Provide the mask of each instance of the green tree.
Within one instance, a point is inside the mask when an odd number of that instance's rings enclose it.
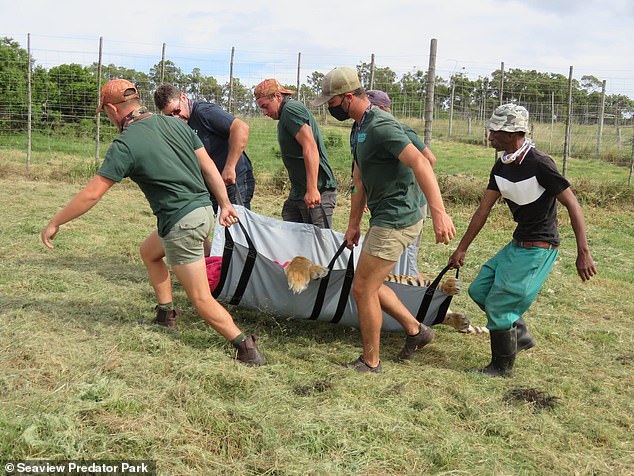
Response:
[[[313,71],[310,76],[307,76],[306,81],[308,86],[313,92],[315,97],[320,95],[321,91],[322,83],[325,74],[317,71]]]
[[[152,84],[151,90],[153,90],[160,85],[164,83],[167,84],[172,84],[182,91],[187,91],[189,87],[189,81],[190,77],[186,74],[170,60],[165,60],[163,67],[159,62],[151,68],[149,74],[149,78]]]
[[[222,100],[222,87],[214,77],[202,75],[199,68],[194,68],[189,76],[190,85],[186,92],[191,95],[192,98],[198,100],[203,100],[220,104]]]
[[[0,127],[12,129],[23,129],[26,125],[27,97],[27,82],[28,52],[11,38],[4,37],[0,39]]]
[[[254,113],[256,105],[254,97],[251,89],[246,87],[241,83],[239,78],[233,78],[233,86],[232,91],[231,106],[229,106],[229,81],[223,87],[223,98],[224,104],[221,105],[233,115]]]
[[[376,67],[375,64],[374,73],[373,89],[380,89],[387,92],[393,89],[392,87],[396,81],[397,74],[388,67]],[[371,69],[371,63],[362,62],[356,66],[362,86],[366,89],[370,89]]]
[[[90,67],[84,67],[78,64],[64,64],[51,68],[48,72],[48,108],[50,112],[58,112],[63,123],[78,122],[84,118],[93,117],[95,113],[97,84],[96,78],[92,73]]]

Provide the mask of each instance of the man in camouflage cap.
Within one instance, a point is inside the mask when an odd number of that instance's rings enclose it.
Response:
[[[510,103],[496,108],[487,124],[487,129],[493,131],[518,132],[528,132],[528,123],[529,115],[527,110],[522,106]]]
[[[566,179],[559,173],[553,159],[536,150],[534,144],[526,136],[529,114],[524,107],[514,104],[505,104],[496,109],[487,124],[490,144],[503,155],[493,166],[487,188],[456,250],[448,260],[457,268],[463,266],[468,247],[485,224],[492,208],[500,196],[504,198],[517,225],[511,241],[492,258],[485,263],[469,288],[469,295],[487,315],[487,326],[490,330],[492,360],[484,369],[473,369],[489,376],[511,376],[517,352],[530,349],[535,345],[535,340],[529,333],[522,316],[533,302],[550,272],[558,255],[559,240],[557,214],[557,200],[566,207],[576,239],[577,249],[576,269],[583,282],[596,275],[596,268],[589,249],[583,212]]]

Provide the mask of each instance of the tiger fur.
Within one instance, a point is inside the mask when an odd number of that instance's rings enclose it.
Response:
[[[463,313],[456,313],[448,309],[442,324],[452,327],[462,333],[469,334],[488,334],[489,330],[485,327],[479,326],[472,326],[468,317]],[[433,280],[423,278],[421,275],[415,276],[392,274],[388,274],[384,282],[392,282],[411,286],[428,287],[431,285]],[[454,277],[449,277],[439,285],[438,289],[448,295],[453,296],[461,293],[461,284],[460,280]]]

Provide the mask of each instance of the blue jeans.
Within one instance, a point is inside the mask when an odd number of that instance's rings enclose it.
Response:
[[[227,192],[231,203],[241,205],[248,209],[250,209],[251,200],[254,194],[255,185],[255,181],[253,173],[251,169],[247,169],[246,171],[236,178],[236,183],[226,186]],[[210,194],[211,199],[214,211],[218,210],[218,203],[214,195]]]
[[[558,254],[558,249],[531,248],[527,249],[509,243],[492,258],[483,265],[479,273],[468,289],[469,294],[473,301],[487,314],[487,328],[494,331],[511,329],[513,325],[531,305],[551,271]]]

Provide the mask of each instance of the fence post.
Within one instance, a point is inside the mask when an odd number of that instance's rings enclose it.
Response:
[[[31,82],[32,78],[31,71],[31,60],[30,37],[30,33],[27,33],[27,144],[26,165],[26,169],[28,173],[31,159],[32,141],[32,88]]]
[[[424,144],[431,145],[432,130],[434,99],[435,75],[435,70],[437,46],[437,39],[432,39],[430,46],[430,53],[427,84],[425,107]]]
[[[162,47],[161,63],[160,74],[160,84],[164,84],[165,66],[165,56],[166,44],[164,43],[163,42]]]
[[[562,173],[565,178],[567,171],[567,160],[570,154],[570,135],[572,112],[572,92],[573,70],[573,66],[570,66],[569,74],[568,87],[568,106],[566,122],[566,128],[564,142],[563,162],[562,169]]]
[[[503,100],[504,88],[504,62],[501,62],[501,73],[500,77],[499,94],[499,103],[500,105],[504,104]]]
[[[604,121],[605,105],[606,79],[602,81],[602,90],[600,107],[598,121],[598,131],[596,151],[596,159],[600,160],[601,156],[602,142],[602,137]]]
[[[301,52],[298,53],[297,70],[297,99],[299,102],[300,98],[300,78],[301,58]]]
[[[228,110],[232,115],[233,113],[232,107],[233,89],[233,73],[234,57],[235,47],[232,47],[231,51],[230,62],[229,88],[228,105]]]
[[[99,37],[99,42],[98,61],[97,68],[97,103],[98,105],[101,99],[100,94],[102,74],[102,53],[103,37]],[[95,144],[95,162],[98,163],[100,158],[100,112],[96,112],[96,117]]]

